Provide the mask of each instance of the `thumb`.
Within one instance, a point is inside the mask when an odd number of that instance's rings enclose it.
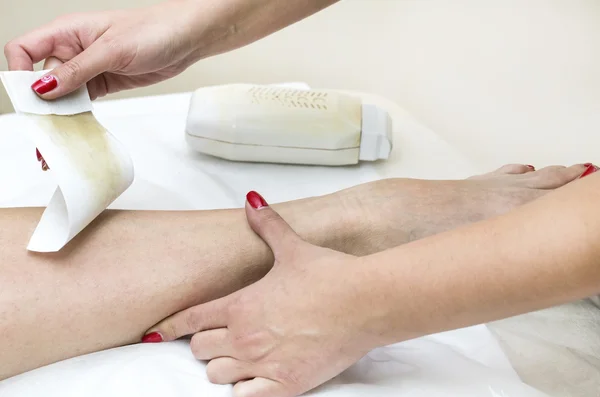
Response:
[[[290,245],[303,241],[289,225],[277,212],[270,207],[261,195],[256,192],[252,191],[247,194],[246,214],[248,222],[253,231],[270,247],[275,257],[281,259]]]
[[[79,88],[98,75],[108,70],[110,63],[111,55],[107,54],[101,42],[97,41],[74,58],[58,66],[46,75],[33,83],[32,88],[41,98],[48,100],[59,98],[68,94]]]

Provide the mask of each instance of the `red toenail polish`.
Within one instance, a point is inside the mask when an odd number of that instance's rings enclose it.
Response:
[[[47,75],[38,80],[32,84],[31,88],[35,91],[40,95],[47,93],[53,90],[58,86],[58,82],[55,76]]]
[[[532,165],[527,165],[527,166],[530,170],[535,171],[535,167]]]
[[[163,338],[161,334],[157,332],[153,332],[146,335],[142,338],[142,343],[158,343],[163,342]]]
[[[588,165],[587,166],[587,167],[580,177],[581,178],[582,178],[594,173],[599,170],[599,168],[592,164]]]
[[[255,209],[260,209],[268,206],[267,202],[265,200],[261,195],[254,191],[250,191],[247,195],[246,198],[251,207]]]
[[[43,159],[43,158],[41,154],[37,148],[36,147],[36,152],[37,160],[40,161]]]

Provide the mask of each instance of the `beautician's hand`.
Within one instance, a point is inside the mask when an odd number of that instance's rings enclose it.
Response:
[[[258,194],[252,192],[247,195],[246,213],[250,226],[272,249],[275,259],[274,267],[262,280],[227,297],[191,308],[176,314],[160,323],[147,334],[145,341],[167,341],[192,334],[191,348],[196,358],[210,361],[207,368],[208,377],[212,382],[220,384],[235,383],[234,392],[235,397],[289,397],[299,395],[329,380],[346,369],[377,345],[377,333],[371,327],[371,317],[377,313],[368,300],[362,299],[366,275],[359,258],[315,246],[303,241],[290,227]]]
[[[33,65],[53,55],[65,63],[34,84],[33,89],[45,99],[53,99],[64,95],[87,83],[91,99],[122,90],[149,85],[172,77],[180,73],[199,58],[199,43],[194,38],[201,22],[190,7],[193,2],[178,0],[171,0],[148,8],[90,13],[74,14],[59,18],[49,24],[16,39],[7,44],[4,49],[10,70],[33,70]]]

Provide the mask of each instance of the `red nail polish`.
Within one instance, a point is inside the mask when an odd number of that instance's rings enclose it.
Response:
[[[530,170],[535,171],[535,167],[532,165],[526,165]]]
[[[259,209],[268,206],[267,202],[265,200],[261,195],[254,191],[250,191],[247,195],[246,198],[251,207],[255,209]]]
[[[43,158],[41,154],[37,148],[36,147],[36,152],[37,160],[39,161],[43,160]]]
[[[31,88],[39,94],[41,95],[51,91],[57,87],[58,83],[57,79],[51,75],[47,75],[38,80],[32,84]]]
[[[580,177],[581,178],[585,177],[596,172],[599,168],[593,165],[594,164],[589,164],[591,165],[588,165],[586,170],[584,171]]]
[[[163,339],[161,334],[157,332],[153,332],[146,335],[142,337],[142,343],[158,343],[163,342]]]

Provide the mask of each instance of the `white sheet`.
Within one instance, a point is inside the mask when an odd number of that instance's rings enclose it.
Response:
[[[111,208],[146,209],[201,209],[242,207],[247,190],[258,190],[273,202],[326,193],[386,176],[407,176],[423,178],[461,178],[474,173],[474,167],[434,134],[419,124],[400,109],[381,99],[365,96],[365,100],[387,107],[395,120],[395,150],[388,162],[339,168],[234,163],[193,153],[185,145],[183,135],[189,93],[166,96],[97,103],[95,115],[130,151],[137,172],[133,186],[113,204]],[[525,397],[544,396],[520,381],[497,343],[484,325],[419,339],[373,351],[359,363],[312,394],[329,397],[363,395],[382,397],[392,396]],[[204,364],[194,360],[184,340],[162,345],[135,345],[75,358],[0,382],[0,396],[5,397],[43,396],[51,397],[79,396],[83,394],[90,397],[145,395],[150,397],[170,395],[183,397],[200,395],[225,396],[230,394],[230,387],[212,385],[205,379]],[[38,206],[46,204],[56,185],[50,175],[42,173],[34,156],[34,148],[21,133],[6,133],[18,130],[18,121],[13,115],[0,116],[0,184],[11,189],[0,189],[0,206]]]

